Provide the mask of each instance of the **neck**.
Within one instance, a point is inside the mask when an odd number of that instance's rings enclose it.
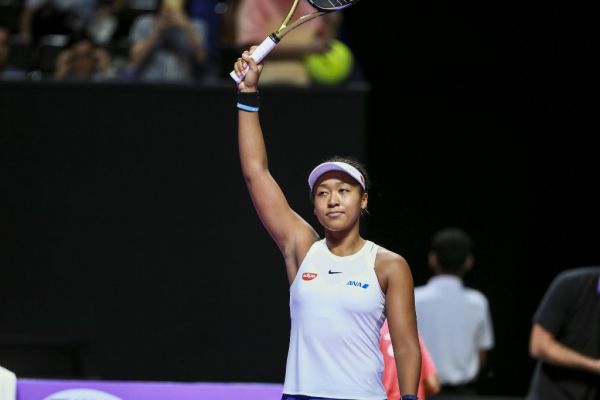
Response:
[[[455,277],[461,279],[462,279],[462,274],[457,273],[443,272],[439,272],[435,273],[435,276],[450,276]]]
[[[351,255],[359,251],[366,241],[360,235],[357,228],[347,232],[338,232],[326,231],[325,238],[328,249],[334,254],[338,256],[346,256]]]

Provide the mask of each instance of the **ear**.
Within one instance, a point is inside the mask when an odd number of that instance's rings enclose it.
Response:
[[[472,269],[474,264],[474,257],[471,255],[470,255],[466,258],[465,262],[465,266],[464,267],[465,271],[468,271]]]
[[[363,210],[367,209],[368,203],[368,193],[366,192],[362,195],[361,204],[361,209],[363,209]]]
[[[428,263],[430,268],[436,273],[439,271],[437,255],[432,251],[431,250],[428,254]]]

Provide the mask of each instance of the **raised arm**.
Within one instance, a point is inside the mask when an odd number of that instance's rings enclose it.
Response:
[[[400,256],[387,250],[381,249],[377,256],[376,271],[386,298],[385,303],[388,325],[396,362],[400,392],[404,394],[417,394],[421,368],[421,354],[417,328],[412,275],[406,261]]]
[[[291,282],[295,276],[299,265],[311,244],[319,237],[312,227],[291,209],[281,189],[270,173],[268,167],[267,154],[258,113],[240,110],[238,112],[238,133],[239,153],[243,175],[255,208],[263,224],[283,253],[288,271],[288,277]],[[236,72],[241,73],[247,64],[250,68],[238,86],[238,90],[248,96],[253,97],[252,93],[257,93],[257,86],[262,66],[257,64],[249,56],[251,52],[246,51],[235,64],[234,68]]]
[[[539,324],[534,324],[531,332],[530,341],[530,353],[532,357],[539,359],[553,365],[584,370],[600,375],[600,359],[595,359],[580,353],[562,344],[547,330]]]

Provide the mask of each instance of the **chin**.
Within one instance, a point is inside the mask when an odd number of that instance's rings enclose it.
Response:
[[[347,230],[351,229],[355,224],[355,222],[349,222],[348,219],[344,218],[340,220],[333,220],[326,217],[319,219],[319,222],[322,227],[328,230],[336,232]]]
[[[328,231],[335,232],[339,232],[348,231],[354,226],[351,224],[333,224],[329,223],[325,224],[322,223],[323,228]]]

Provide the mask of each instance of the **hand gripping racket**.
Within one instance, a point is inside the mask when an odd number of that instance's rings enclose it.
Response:
[[[254,51],[251,56],[254,60],[258,63],[266,57],[285,35],[298,27],[302,24],[315,18],[327,13],[340,10],[357,3],[360,0],[301,0],[307,1],[317,10],[299,18],[288,25],[298,5],[300,0],[294,0],[292,5],[287,15],[278,29],[269,35]],[[239,84],[245,77],[239,77],[233,70],[229,75]],[[244,70],[245,74],[249,67]]]

